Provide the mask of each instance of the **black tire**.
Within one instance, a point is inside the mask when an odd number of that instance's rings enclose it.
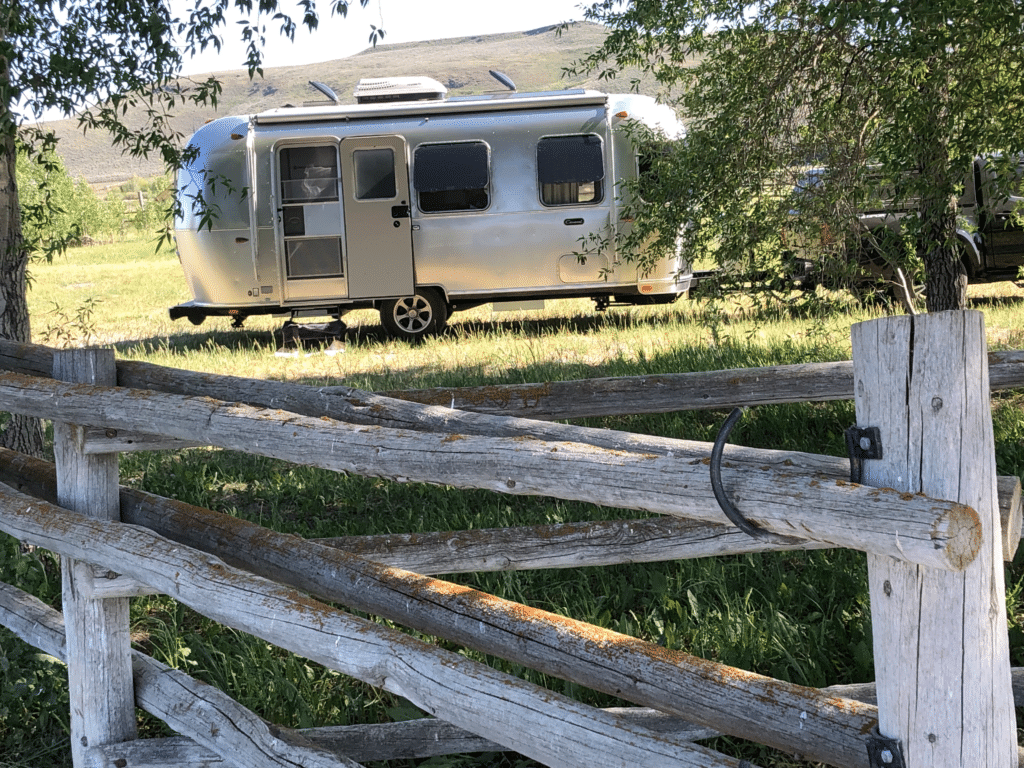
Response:
[[[448,307],[440,291],[430,288],[419,288],[414,296],[384,301],[381,305],[380,314],[382,324],[387,333],[394,338],[415,341],[429,335],[440,333],[445,328],[448,315]]]

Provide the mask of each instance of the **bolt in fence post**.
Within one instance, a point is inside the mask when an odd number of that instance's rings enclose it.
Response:
[[[880,459],[863,461],[863,483],[960,502],[977,512],[977,553],[962,571],[948,572],[910,564],[889,556],[868,555],[868,564],[880,733],[901,743],[906,768],[1015,768],[1018,764],[1013,701],[1011,687],[1000,528],[984,322],[981,312],[964,311],[881,318],[852,327],[857,424],[880,427],[884,454]],[[899,542],[898,523],[891,534]]]
[[[76,570],[90,567],[85,563],[62,556],[62,584],[71,710],[71,746],[74,767],[80,768],[86,764],[86,750],[90,747],[132,740],[137,737],[131,658],[128,598],[95,599],[81,595],[77,585]],[[85,455],[82,450],[84,426],[54,422],[54,448],[60,506],[98,519],[120,520],[117,454]],[[115,358],[112,350],[90,349],[73,349],[54,352],[53,378],[63,381],[113,386],[116,382]]]

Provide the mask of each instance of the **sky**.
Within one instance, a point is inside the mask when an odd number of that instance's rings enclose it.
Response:
[[[384,30],[383,44],[408,42],[528,30],[572,20],[581,20],[583,16],[581,0],[519,0],[508,4],[485,0],[371,0],[365,9],[360,7],[358,0],[351,0],[347,17],[330,17],[323,13],[330,3],[320,0],[321,17],[319,28],[312,33],[300,28],[292,44],[281,34],[273,21],[267,21],[265,67],[303,65],[346,57],[368,48],[371,25]],[[239,39],[231,38],[236,26],[230,22],[224,30],[224,45],[220,53],[209,51],[186,63],[185,75],[244,68],[245,48]],[[293,7],[291,0],[281,0],[285,8]],[[186,6],[185,0],[175,0],[174,5]]]

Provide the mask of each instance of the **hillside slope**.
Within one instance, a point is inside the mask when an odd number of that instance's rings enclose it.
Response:
[[[195,130],[210,119],[231,114],[248,114],[288,104],[300,105],[323,98],[307,84],[312,79],[330,86],[343,102],[351,102],[355,84],[362,77],[425,75],[444,83],[452,95],[504,90],[488,73],[489,68],[501,71],[511,77],[520,91],[585,87],[613,91],[629,90],[629,74],[617,83],[599,82],[596,78],[571,80],[563,79],[562,68],[599,46],[606,33],[603,26],[581,22],[558,35],[552,26],[521,32],[379,46],[345,58],[312,65],[264,69],[264,76],[250,80],[246,71],[239,69],[212,73],[224,84],[218,109],[181,108],[171,122],[186,142]],[[143,162],[125,156],[111,146],[106,135],[99,132],[82,133],[74,119],[50,122],[60,139],[60,152],[73,178],[82,177],[97,187],[120,183],[134,176],[148,177],[160,174],[164,169],[158,157]]]

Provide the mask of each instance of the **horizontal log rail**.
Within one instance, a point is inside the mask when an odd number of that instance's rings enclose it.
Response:
[[[834,762],[838,755],[856,753],[864,729],[873,723],[873,710],[838,701],[834,696],[741,671],[543,611],[535,610],[444,581],[378,565],[319,543],[271,531],[246,521],[131,489],[121,489],[121,509],[124,522],[145,527],[183,545],[212,554],[256,574],[309,593],[314,597],[386,618],[399,624],[644,706],[654,708],[715,730]],[[45,463],[25,457],[18,467],[37,489],[50,490]],[[636,659],[625,668],[619,661],[627,655]],[[774,702],[767,710],[762,702]]]
[[[0,529],[20,539],[71,558],[86,559],[105,568],[115,569],[152,586],[218,622],[253,635],[340,672],[403,697],[427,712],[442,714],[448,722],[550,766],[607,765],[668,765],[697,768],[739,768],[737,760],[582,704],[365,619],[358,618],[255,575],[234,568],[208,554],[189,549],[138,526],[91,519],[0,486]],[[555,736],[538,740],[534,734],[553,730]]]
[[[820,550],[831,545],[807,540],[771,541],[753,538],[734,526],[674,518],[656,518],[592,521],[544,525],[450,531],[384,534],[322,538],[317,541],[379,562],[423,574],[441,574],[602,566],[771,552]],[[999,477],[1004,562],[1012,562],[1021,541],[1021,484],[1018,477]]]
[[[195,748],[219,761],[225,753],[232,755],[231,764],[245,765],[249,768],[294,768],[299,765],[315,768],[351,768],[358,765],[340,753],[330,753],[292,742],[273,730],[254,713],[238,704],[216,688],[202,683],[138,651],[132,650],[132,668],[136,706],[163,719],[181,732],[197,733],[199,741],[188,739],[169,745],[163,740],[136,740],[124,742],[124,746],[94,747],[87,755],[90,768],[114,768],[119,765],[137,766],[152,763],[157,755],[166,753],[166,764],[187,765],[189,753],[200,754]],[[0,583],[0,622],[23,640],[67,664],[66,641],[63,615],[32,596],[10,585]],[[123,749],[131,749],[132,761],[118,762],[126,759]]]
[[[524,416],[532,419],[547,420],[729,408],[740,406],[845,400],[854,398],[853,365],[851,361],[783,365],[758,368],[622,377],[610,377],[573,381],[391,391],[383,393],[391,397],[425,404],[446,406],[474,412]],[[1024,351],[993,352],[989,356],[991,389],[995,390],[1024,387]]]
[[[193,372],[131,361],[117,362],[119,386],[202,397],[278,409],[314,417],[326,417],[350,423],[450,434],[521,438],[524,434],[540,439],[579,443],[609,450],[704,458],[710,451],[704,443],[455,410],[446,407],[421,405],[350,388],[318,388],[277,382]],[[755,471],[770,466],[787,471],[807,470],[837,482],[849,475],[848,460],[790,451],[753,450],[735,446],[729,448],[729,462],[739,471]],[[722,532],[697,530],[691,523],[684,533],[683,551],[672,557],[700,556],[700,541],[714,544],[707,555],[746,552],[759,549],[729,525]],[[1004,536],[1004,559],[1012,560],[1020,540],[1021,520],[1020,482],[1015,478],[1000,478],[999,494]],[[93,429],[92,434],[100,434],[84,450],[131,450],[202,444],[192,440],[169,446],[167,438],[110,429]],[[20,345],[0,339],[0,364],[29,373],[42,373],[52,362],[52,349],[35,345]],[[992,381],[1004,386],[1024,384],[1024,352],[990,353]],[[814,365],[688,374],[684,377],[750,374],[759,379],[784,382],[794,368],[798,373]],[[553,567],[557,540],[545,531],[546,554],[533,566],[526,562],[524,567]],[[807,541],[802,544],[761,543],[760,550],[829,547],[831,542]],[[664,538],[647,561],[668,553],[672,542]],[[480,562],[470,561],[461,570],[478,570]],[[644,526],[638,526],[628,537],[644,536]],[[606,534],[621,541],[621,527]],[[821,382],[815,385],[816,391],[828,390]],[[627,400],[635,404],[635,392]],[[649,525],[672,526],[666,522]],[[849,387],[852,395],[852,367]],[[520,540],[520,549],[529,544]]]
[[[593,521],[558,524],[458,531],[380,534],[322,539],[318,542],[382,563],[425,575],[614,565],[765,552],[823,549],[831,546],[810,541],[766,542],[749,536],[733,526],[667,517]],[[0,447],[0,481],[28,494],[56,503],[54,465]],[[1021,484],[1019,478],[1007,476],[999,479],[1001,512],[1005,539],[1004,560],[1011,561],[1021,538]],[[113,591],[118,580],[97,580],[97,596],[102,587]]]
[[[503,746],[432,717],[391,723],[292,729],[269,725],[221,692],[138,651],[133,651],[133,671],[136,683],[136,706],[158,717],[174,711],[181,732],[239,731],[238,722],[251,726],[232,745],[232,761],[225,761],[219,753],[187,737],[152,738],[93,748],[87,768],[117,768],[125,765],[142,768],[148,765],[235,764],[243,763],[249,768],[295,768],[296,764],[311,766],[324,759],[323,751],[340,760],[371,761],[414,759],[472,752],[501,751]],[[0,624],[34,647],[66,664],[63,614],[23,591],[0,581]],[[652,709],[618,707],[601,710],[617,718],[687,742],[721,735]],[[169,678],[170,684],[162,684],[160,677]]]
[[[71,423],[152,432],[322,468],[368,476],[551,497],[723,523],[729,522],[714,497],[707,465],[711,445],[693,442],[691,451],[663,455],[611,450],[583,444],[537,440],[531,437],[495,438],[472,435],[423,433],[351,424],[212,400],[137,390],[66,383],[5,372],[0,375],[0,403],[5,410]],[[759,470],[737,471],[728,451],[722,478],[733,501],[753,522],[775,533],[888,556],[936,568],[959,571],[978,554],[977,513],[965,505],[822,478],[790,468],[774,469],[767,463],[775,456],[768,451]],[[742,454],[756,457],[760,452],[748,448]]]
[[[130,361],[117,362],[119,386],[210,398],[284,410],[312,417],[326,417],[350,423],[450,434],[521,438],[525,434],[539,439],[580,443],[610,450],[704,459],[710,453],[707,444],[689,441],[461,411],[439,406],[425,406],[350,388],[323,388],[193,372]],[[740,472],[759,471],[768,465],[787,472],[805,470],[838,482],[849,475],[847,460],[797,452],[756,450],[735,446],[729,448],[729,462]],[[95,429],[103,443],[94,438],[86,450],[128,450],[197,445],[196,440],[180,440],[177,446],[168,445],[168,439],[125,430]],[[1021,526],[1019,480],[1004,477],[1000,483],[1000,505],[1003,516],[1004,558],[1010,561],[1016,552]],[[22,345],[0,340],[0,365],[39,375],[52,363],[52,349],[35,345]],[[1002,386],[1024,383],[1024,353],[1002,352],[990,354],[992,380]],[[721,548],[708,554],[726,554],[733,545],[741,552],[750,550],[750,543],[736,534],[719,538],[715,532],[694,532],[700,539],[712,536]],[[760,378],[784,381],[791,366],[781,366]],[[764,549],[787,549],[795,546],[762,541]],[[832,542],[810,541],[798,548],[832,546]],[[688,557],[700,551],[687,544]],[[554,555],[554,547],[548,546],[548,560]],[[728,371],[731,376],[743,371]],[[632,394],[627,401],[637,402]],[[687,377],[706,374],[682,374]]]
[[[696,372],[475,387],[388,391],[385,398],[479,413],[527,417],[533,421],[728,408],[739,406],[846,400],[854,398],[852,361],[827,362]],[[304,412],[296,403],[298,385],[200,373],[134,361],[117,361],[119,386],[195,395]],[[52,349],[0,339],[0,369],[49,378],[52,370]],[[989,378],[992,391],[1024,387],[1024,351],[989,352]],[[366,393],[350,387],[300,388],[314,391],[326,408],[332,397],[366,402]],[[350,417],[331,416],[352,421]]]

